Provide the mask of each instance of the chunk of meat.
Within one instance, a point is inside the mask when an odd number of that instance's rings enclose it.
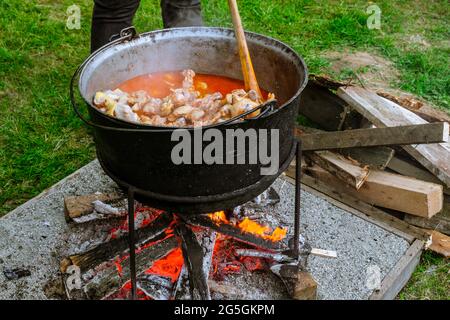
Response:
[[[114,114],[116,118],[127,121],[136,123],[140,123],[140,119],[138,115],[130,108],[130,106],[123,104],[117,104],[116,108],[115,106]]]
[[[101,111],[126,121],[156,126],[162,126],[185,127],[189,126],[198,127],[221,122],[230,119],[255,108],[261,103],[256,92],[252,90],[248,91],[237,89],[228,94],[224,98],[220,92],[201,95],[195,88],[194,79],[196,74],[192,69],[182,71],[183,79],[181,88],[172,88],[170,94],[162,99],[153,97],[143,90],[133,92],[129,94],[118,89],[95,93],[93,104]],[[196,86],[201,89],[207,88],[207,84],[199,82]],[[259,114],[259,110],[245,117],[249,118]],[[274,95],[269,93],[269,99],[274,99]],[[165,79],[166,82],[172,79]]]
[[[182,87],[185,89],[193,89],[194,87],[194,81],[195,73],[193,70],[189,69],[181,71],[184,78],[182,83]]]

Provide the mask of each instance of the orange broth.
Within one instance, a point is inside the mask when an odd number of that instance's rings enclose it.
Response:
[[[183,77],[180,71],[172,71],[170,72],[160,72],[141,75],[128,80],[120,84],[118,88],[125,92],[130,93],[141,90],[146,91],[151,97],[158,98],[163,98],[171,94],[171,89],[181,88],[182,86]],[[211,94],[216,92],[220,92],[224,96],[232,91],[236,89],[246,89],[243,81],[223,76],[204,74],[197,74],[194,78],[194,86],[197,91],[199,91],[201,97],[207,94]],[[267,98],[267,92],[261,89],[264,98]],[[205,89],[204,82],[207,85]]]

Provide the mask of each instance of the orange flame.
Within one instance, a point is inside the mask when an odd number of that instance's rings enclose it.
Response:
[[[270,241],[277,242],[281,240],[285,237],[287,233],[287,229],[277,227],[273,232],[271,228],[267,226],[263,226],[256,222],[251,220],[247,217],[246,217],[237,225],[242,231],[257,235],[265,239]]]
[[[243,231],[251,234],[256,235],[264,239],[276,242],[280,241],[285,238],[287,233],[287,229],[278,227],[273,231],[269,226],[262,225],[246,217],[236,225]],[[208,215],[212,221],[218,225],[224,223],[228,224],[230,223],[226,216],[225,211],[217,211]]]
[[[222,224],[223,223],[229,223],[229,222],[226,216],[224,211],[219,211],[212,213],[208,214],[208,215],[212,221],[218,225]]]

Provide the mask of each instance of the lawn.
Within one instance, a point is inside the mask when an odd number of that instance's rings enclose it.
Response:
[[[81,30],[66,29],[67,9],[75,1],[59,0],[0,1],[0,216],[26,201],[96,157],[90,133],[72,113],[68,100],[68,83],[75,68],[89,54],[89,35],[92,0],[79,0],[75,2],[81,8]],[[366,25],[368,1],[240,0],[240,7],[243,23],[247,29],[275,37],[289,44],[304,57],[312,73],[325,73],[341,78],[346,76],[345,72],[338,74],[332,72],[328,52],[367,51],[381,56],[392,62],[399,74],[398,80],[388,85],[410,92],[431,102],[438,108],[450,111],[450,27],[450,3],[446,0],[425,0],[394,1],[382,0],[375,2],[382,10],[380,30],[369,30]],[[450,290],[448,262],[431,254],[425,254],[421,265],[400,298],[425,299],[429,298],[448,299]],[[162,28],[158,1],[143,0],[134,21],[139,32]],[[211,26],[231,26],[226,0],[202,0],[205,23]]]

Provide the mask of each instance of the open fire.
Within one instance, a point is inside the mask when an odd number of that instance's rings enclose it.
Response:
[[[277,255],[283,255],[282,251],[287,249],[284,240],[288,229],[279,227],[273,228],[258,221],[258,217],[253,209],[219,211],[208,214],[196,215],[173,214],[139,204],[135,208],[134,215],[136,250],[136,299],[167,299],[210,298],[209,286],[219,284],[232,274],[262,270],[268,270],[277,260]],[[129,222],[125,217],[125,219],[109,230],[106,241],[87,251],[67,257],[61,264],[63,272],[72,264],[81,269],[85,297],[92,299],[126,299],[131,296],[130,265],[130,253],[127,245]],[[277,193],[275,198],[259,207],[261,216],[266,205],[279,201]],[[195,296],[195,290],[201,291]]]
[[[241,242],[230,236],[219,234],[216,239],[212,249],[212,257],[210,263],[208,278],[221,282],[228,274],[239,272],[244,268],[249,271],[254,271],[268,269],[268,258],[239,256],[235,250],[252,248],[248,244]],[[159,282],[159,286],[166,286],[169,291],[173,290],[180,278],[185,263],[180,243],[176,248],[169,251],[166,255],[152,263],[142,274],[154,276],[152,281]],[[281,241],[286,237],[287,229],[278,227],[273,230],[269,226],[261,224],[247,217],[239,220],[234,217],[230,220],[224,211],[220,211],[205,215],[218,226],[226,224],[236,227],[236,231],[245,234],[250,234],[275,243]],[[140,228],[144,228],[153,222],[159,216],[165,212],[146,207],[138,207],[135,213],[135,220]],[[172,223],[165,231],[165,237],[156,241],[145,243],[136,250],[137,255],[144,250],[170,237],[177,237],[174,230],[178,217],[174,216]],[[129,297],[132,284],[127,280],[123,286],[116,292],[106,297],[106,299],[125,299]],[[138,279],[137,299],[147,299],[174,298],[171,294],[162,296],[141,290]],[[120,226],[111,230],[109,239],[115,239],[119,236],[124,236],[128,229],[128,222],[124,221]],[[114,263],[119,277],[124,277],[122,263],[125,263],[130,255],[126,254],[115,259]],[[206,228],[191,226],[192,231],[198,232]]]

